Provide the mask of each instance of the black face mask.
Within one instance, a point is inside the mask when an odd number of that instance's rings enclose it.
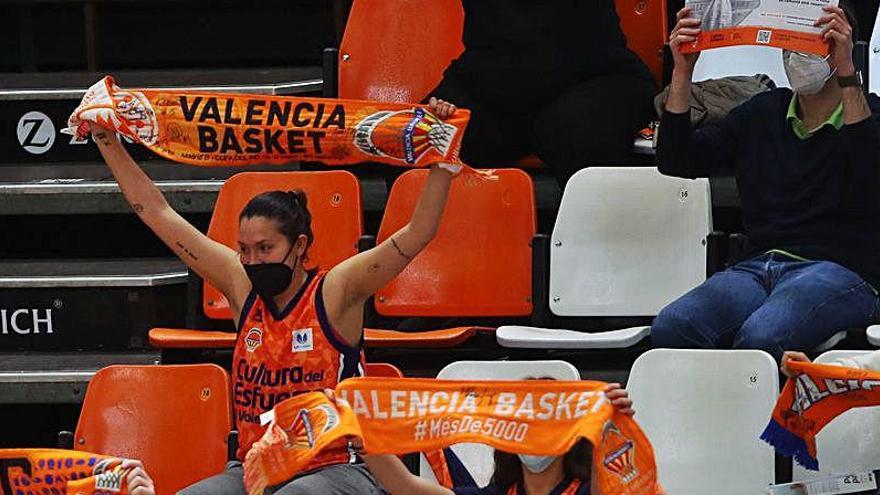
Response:
[[[289,250],[281,262],[270,263],[248,264],[243,265],[246,273],[252,284],[252,286],[258,295],[264,300],[271,298],[279,294],[289,287],[292,280],[293,274],[293,269],[284,263],[289,256],[294,246],[292,244]]]

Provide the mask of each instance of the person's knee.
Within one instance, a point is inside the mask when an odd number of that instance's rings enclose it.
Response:
[[[327,468],[327,469],[297,478],[289,482],[274,492],[275,495],[314,495],[332,493],[333,484],[328,477],[328,470],[333,468]]]
[[[785,335],[791,332],[791,328],[785,328],[786,325],[768,321],[756,321],[756,319],[749,319],[743,325],[734,340],[734,349],[748,349],[761,350],[770,354],[778,361],[781,357],[784,350],[803,350],[801,349],[784,349],[783,343],[785,339]]]
[[[592,165],[618,165],[631,156],[633,141],[636,132],[647,124],[652,114],[651,103],[654,92],[652,83],[638,78],[618,77],[597,78],[560,96],[542,109],[535,120],[533,133],[537,152],[550,166],[577,169]],[[609,101],[601,90],[612,86],[618,95],[613,101]],[[585,115],[602,115],[601,119],[585,119]]]
[[[697,332],[697,325],[693,317],[692,313],[678,308],[673,304],[663,309],[654,319],[651,326],[651,338],[654,347],[675,348],[689,347],[693,346],[693,337]]]
[[[246,495],[243,478],[243,468],[241,463],[237,461],[233,461],[228,463],[225,470],[221,473],[199,481],[193,484],[176,493],[180,495]]]

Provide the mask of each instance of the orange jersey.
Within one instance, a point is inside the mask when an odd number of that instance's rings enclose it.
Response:
[[[335,388],[338,382],[350,377],[363,376],[363,349],[348,345],[329,323],[323,303],[322,288],[325,273],[310,273],[299,292],[285,308],[278,310],[272,301],[264,301],[253,291],[244,305],[239,325],[239,335],[233,357],[234,408],[239,437],[238,458],[243,460],[253,444],[264,434],[265,427],[261,425],[260,414],[271,410],[277,403],[300,393]],[[351,462],[353,457],[349,452],[345,443],[324,452],[309,465],[308,470],[334,464]]]

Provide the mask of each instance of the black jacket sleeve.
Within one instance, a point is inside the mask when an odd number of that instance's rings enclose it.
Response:
[[[741,127],[747,125],[747,116],[752,106],[751,100],[744,103],[732,111],[720,123],[705,125],[697,129],[692,129],[688,113],[679,114],[663,111],[658,135],[657,160],[659,171],[666,175],[688,178],[708,177],[733,172]]]

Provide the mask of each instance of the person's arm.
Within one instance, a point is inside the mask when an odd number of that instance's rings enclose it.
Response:
[[[694,68],[699,56],[699,52],[686,54],[681,52],[681,47],[696,40],[701,31],[700,26],[700,19],[689,17],[692,9],[685,7],[677,13],[677,23],[670,37],[670,48],[674,60],[674,64],[668,96],[657,137],[657,162],[659,171],[666,175],[690,178],[707,177],[716,171],[730,169],[732,162],[732,151],[735,146],[735,135],[727,131],[729,125],[707,125],[698,130],[692,129],[690,121],[690,102],[691,84]]]
[[[367,466],[370,471],[388,493],[392,495],[454,495],[453,491],[428,480],[412,474],[398,457],[393,455],[365,455],[364,459]]]
[[[129,155],[115,133],[93,124],[91,134],[129,204],[140,218],[186,265],[226,295],[234,309],[240,307],[250,289],[250,283],[239,260],[236,251],[208,238],[172,209],[155,184]]]
[[[847,143],[846,147],[850,163],[859,165],[852,173],[860,174],[853,177],[854,181],[864,184],[872,184],[877,182],[880,171],[880,129],[861,86],[847,86],[842,89],[842,99],[844,126],[841,132]],[[824,39],[829,42],[831,62],[836,68],[836,77],[847,77],[855,74],[855,66],[852,58],[853,42],[852,37],[853,31],[843,8],[832,6],[823,7],[825,14],[816,21],[815,25],[823,28],[821,33]]]
[[[337,316],[350,311],[362,311],[363,303],[378,290],[386,285],[400,273],[425,247],[434,237],[439,227],[453,174],[442,168],[434,166],[429,173],[410,221],[403,227],[377,246],[367,251],[358,254],[334,267],[327,275],[324,284],[325,300],[334,295],[335,301],[327,301],[328,311],[335,307]],[[350,342],[358,342],[360,335],[342,335]]]
[[[821,35],[829,44],[831,62],[837,68],[836,77],[848,77],[855,74],[855,66],[852,59],[853,43],[852,35],[853,29],[843,9],[839,7],[830,5],[823,7],[824,14],[813,25],[817,27],[822,27]],[[844,125],[856,124],[867,119],[871,116],[871,111],[861,86],[849,86],[842,89],[842,101],[844,112]]]

